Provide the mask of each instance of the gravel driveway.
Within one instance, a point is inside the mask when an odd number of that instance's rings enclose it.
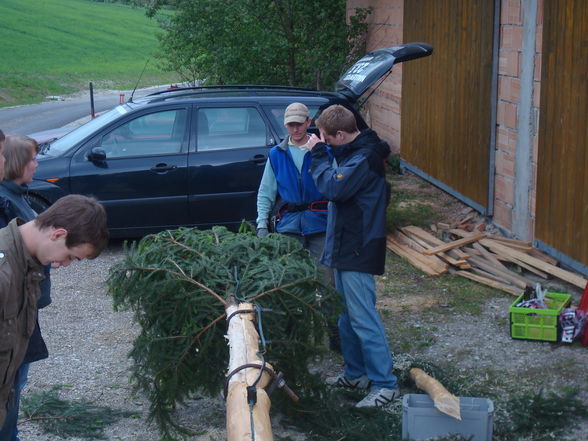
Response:
[[[52,272],[53,304],[40,312],[41,327],[50,351],[49,359],[32,364],[25,394],[49,390],[58,385],[65,386],[60,395],[66,399],[88,399],[96,404],[134,412],[137,416],[122,420],[107,430],[107,439],[114,441],[154,441],[160,439],[156,427],[147,423],[148,403],[146,399],[133,393],[129,380],[127,355],[137,331],[130,312],[113,312],[111,298],[106,295],[105,281],[110,266],[122,257],[122,245],[116,241],[98,258],[93,261],[76,262],[70,266]],[[463,370],[491,368],[499,370],[516,381],[517,373],[533,371],[542,379],[547,390],[558,390],[565,385],[572,385],[584,390],[581,395],[588,402],[588,395],[585,389],[588,383],[587,362],[588,350],[577,346],[561,346],[538,342],[514,341],[509,336],[506,313],[512,297],[505,295],[489,301],[482,316],[471,317],[448,314],[442,316],[407,310],[403,312],[390,308],[393,313],[384,315],[387,328],[391,329],[408,325],[435,333],[435,344],[424,347],[418,355],[434,362],[440,360],[454,360]],[[189,440],[224,440],[224,401],[218,397],[214,399],[197,399],[178,411],[182,422],[200,434]],[[52,441],[60,439],[43,433],[36,422],[24,422],[20,427],[23,441]],[[397,302],[402,302],[402,295],[385,294],[380,297],[380,306],[386,308]],[[575,433],[577,440],[588,440],[588,421]],[[323,364],[329,370],[336,369],[339,359],[334,355]],[[394,264],[395,256],[389,256],[388,263]],[[304,439],[291,434],[294,439]]]

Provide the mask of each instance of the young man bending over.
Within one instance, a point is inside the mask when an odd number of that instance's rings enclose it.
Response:
[[[0,427],[3,423],[6,415],[7,405],[13,393],[14,377],[23,360],[29,340],[35,326],[40,281],[44,278],[43,265],[51,264],[53,268],[70,265],[71,261],[97,257],[108,244],[108,235],[105,209],[96,200],[80,195],[69,195],[60,199],[36,218],[26,223],[21,218],[15,218],[4,228],[0,229]]]

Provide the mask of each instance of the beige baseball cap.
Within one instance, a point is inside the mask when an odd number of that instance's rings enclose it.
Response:
[[[309,116],[309,112],[308,108],[304,104],[295,102],[289,105],[286,109],[284,115],[284,125],[286,125],[293,122],[298,123],[305,123]]]

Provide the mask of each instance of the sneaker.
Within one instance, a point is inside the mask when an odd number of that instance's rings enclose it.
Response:
[[[326,378],[327,385],[331,386],[342,387],[350,389],[367,389],[370,385],[371,381],[369,379],[366,375],[353,379],[348,378],[342,374]]]
[[[383,388],[372,390],[367,396],[354,406],[358,408],[371,407],[379,407],[384,406],[390,403],[396,399],[400,397],[400,391],[397,389],[392,389]]]

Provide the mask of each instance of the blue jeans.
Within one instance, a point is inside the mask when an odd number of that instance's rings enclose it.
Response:
[[[372,274],[334,269],[336,289],[342,294],[345,305],[345,312],[340,315],[338,324],[345,367],[344,375],[351,379],[366,375],[372,381],[371,388],[376,389],[385,388],[394,389],[398,387],[396,377],[392,374],[393,364],[393,359],[389,348],[385,331],[379,315],[375,307],[376,302],[375,281]]]
[[[30,363],[23,363],[17,371],[14,381],[14,393],[8,406],[6,417],[5,421],[0,432],[0,441],[19,441],[17,424],[19,412],[20,395],[26,384]]]

